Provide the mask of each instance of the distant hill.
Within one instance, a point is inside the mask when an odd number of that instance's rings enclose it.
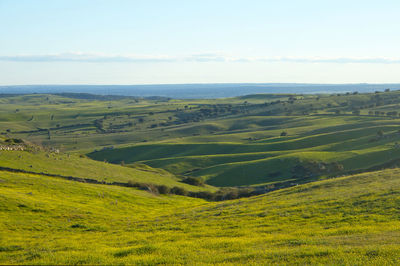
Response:
[[[154,96],[161,96],[181,99],[200,98],[216,98],[231,97],[261,93],[294,93],[299,94],[338,93],[358,91],[359,92],[372,92],[377,90],[382,91],[388,88],[392,90],[396,90],[400,89],[400,84],[317,84],[295,83],[221,83],[217,84],[165,84],[143,85],[28,85],[0,86],[0,94],[45,93],[87,93],[105,95],[118,95],[143,97]]]

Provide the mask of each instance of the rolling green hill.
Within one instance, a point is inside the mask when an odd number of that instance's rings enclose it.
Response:
[[[298,95],[258,95],[212,100],[183,100],[67,94],[1,95],[0,104],[0,264],[117,264],[121,265],[188,264],[297,264],[396,265],[400,260],[400,208],[400,118],[397,111],[400,106],[400,91],[364,94]],[[201,179],[209,183],[202,186]]]
[[[39,174],[45,174],[67,178],[70,177],[77,178],[92,179],[101,182],[111,183],[114,182],[123,182],[121,183],[135,182],[146,183],[158,185],[165,185],[169,187],[179,186],[189,191],[213,191],[217,190],[210,186],[205,187],[193,186],[183,183],[173,175],[166,171],[161,169],[155,169],[148,166],[137,165],[128,167],[95,161],[81,156],[65,154],[57,154],[52,152],[38,151],[34,152],[20,151],[4,151],[0,153],[0,168],[7,168]]]
[[[299,182],[308,177],[340,175],[348,172],[366,170],[400,158],[400,148],[397,143],[400,142],[399,125],[400,119],[378,119],[371,117],[359,117],[353,116],[339,117],[312,117],[298,117],[282,118],[277,129],[264,128],[264,132],[257,128],[258,138],[248,137],[237,141],[237,135],[245,137],[242,132],[235,134],[235,130],[229,130],[229,133],[209,137],[209,141],[201,141],[188,138],[182,143],[156,143],[142,144],[124,148],[95,152],[88,155],[92,158],[102,160],[106,159],[114,164],[122,161],[126,163],[141,162],[153,167],[162,168],[177,175],[187,175],[203,178],[210,184],[218,186],[242,186],[292,180]],[[314,162],[327,164],[338,163],[344,168],[336,171],[316,170],[306,175],[298,171],[299,166],[307,166],[310,162]],[[288,132],[287,136],[279,136],[282,131]],[[251,136],[255,131],[244,135]],[[247,117],[251,122],[253,117]],[[383,135],[377,135],[381,130]],[[232,139],[232,142],[225,142]]]
[[[131,188],[81,183],[52,177],[0,171],[0,263],[5,264],[201,264],[207,263],[220,264],[322,264],[383,265],[396,264],[400,259],[399,233],[400,221],[400,171],[396,169],[356,175],[311,183],[269,193],[265,195],[219,203],[208,203],[203,200],[179,196],[158,196]]]
[[[144,98],[65,94],[14,95],[1,97],[0,116],[0,131],[5,137],[17,139],[22,138],[48,148],[56,148],[71,154],[88,154],[92,159],[136,167],[138,163],[157,168],[161,168],[175,175],[180,179],[191,177],[199,178],[214,186],[260,186],[285,182],[302,183],[323,178],[397,165],[399,158],[399,123],[400,91],[387,92],[320,95],[261,94],[233,98],[209,100],[178,100],[162,98]]]

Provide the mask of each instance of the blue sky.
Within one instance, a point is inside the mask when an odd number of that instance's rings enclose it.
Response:
[[[250,82],[371,83],[387,83],[400,82],[400,1],[331,1],[325,0],[238,1],[230,0],[198,1],[148,0],[144,1],[56,0],[0,0],[0,85],[21,84],[135,84],[180,83]]]

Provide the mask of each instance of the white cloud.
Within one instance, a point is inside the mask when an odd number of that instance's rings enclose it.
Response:
[[[256,56],[251,57],[241,56],[233,56],[217,53],[202,53],[180,56],[156,55],[135,55],[125,54],[115,55],[96,53],[90,53],[72,52],[70,53],[47,54],[39,55],[16,55],[0,56],[0,61],[25,62],[99,62],[103,63],[112,62],[150,63],[165,62],[281,62],[304,63],[333,63],[346,64],[351,63],[374,64],[400,64],[400,58],[382,57],[304,57],[278,56],[274,57]]]

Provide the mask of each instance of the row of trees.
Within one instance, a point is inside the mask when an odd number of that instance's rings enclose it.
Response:
[[[165,195],[168,194],[186,196],[205,199],[211,201],[218,201],[235,199],[244,197],[248,197],[261,194],[263,193],[263,191],[250,188],[223,188],[216,192],[202,191],[195,192],[191,191],[188,191],[184,188],[175,186],[171,188],[167,186],[163,185],[159,185],[129,181],[127,185],[129,187],[135,187],[140,189],[145,190],[156,195],[163,194]]]
[[[368,115],[373,116],[385,116],[395,117],[400,116],[400,113],[396,111],[392,111],[386,112],[377,110],[375,111],[370,110],[369,112],[368,110]],[[354,115],[359,115],[361,114],[361,110],[353,110],[352,113]],[[340,110],[335,110],[335,114],[338,115],[344,112]]]

